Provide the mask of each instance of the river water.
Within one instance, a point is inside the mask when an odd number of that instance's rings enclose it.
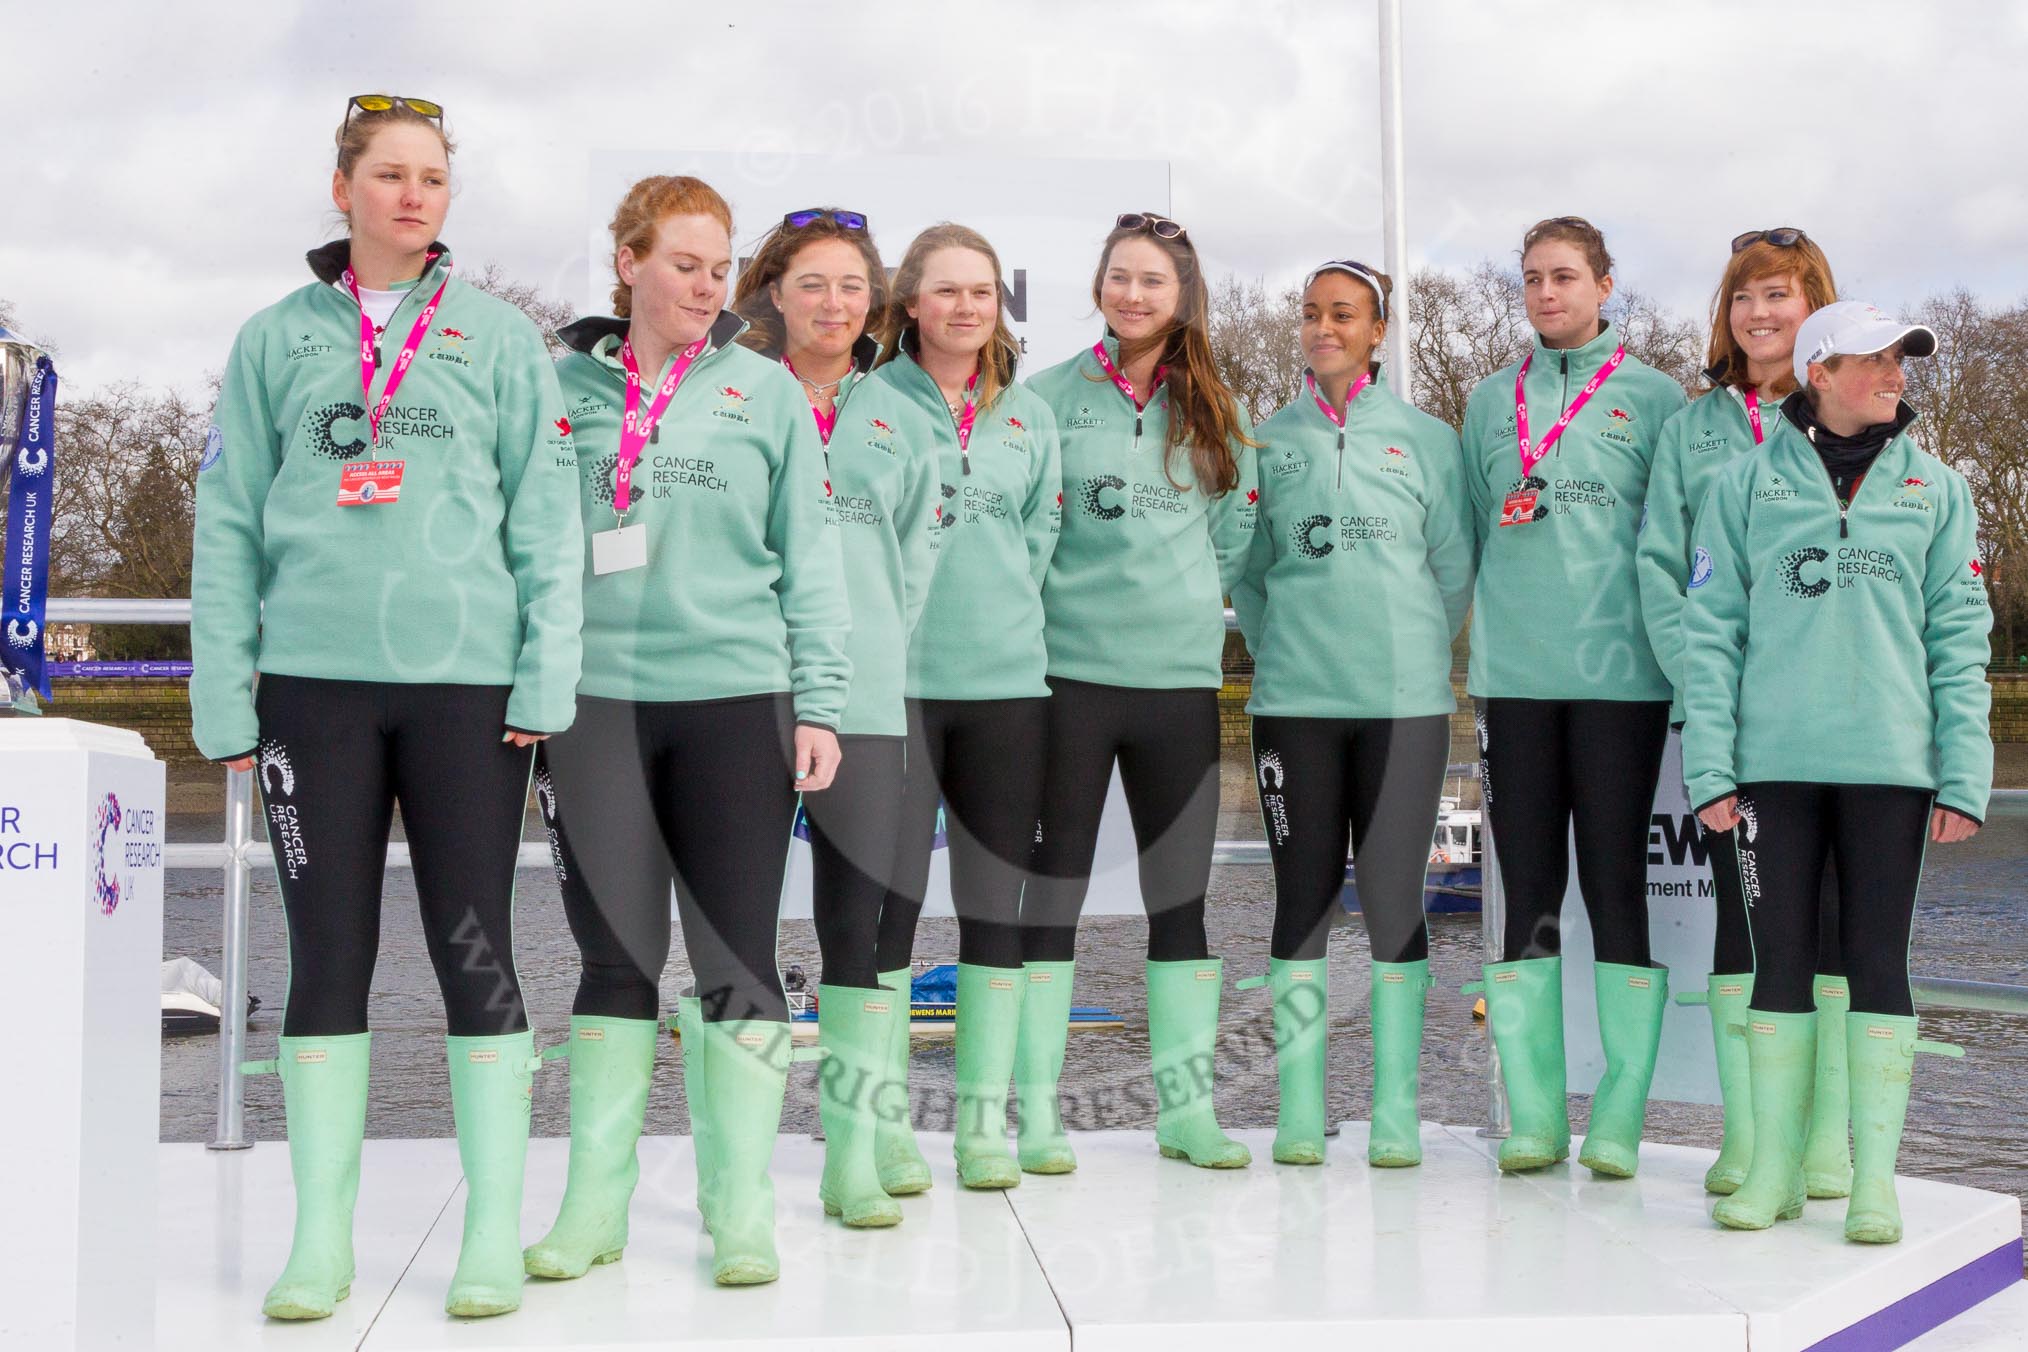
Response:
[[[2017,1107],[2028,1095],[2028,1016],[1924,1010],[1924,1034],[1963,1045],[1965,1059],[1919,1058],[1901,1160],[1902,1171],[2028,1197],[2028,1123]],[[1927,862],[1910,967],[1920,974],[2028,985],[2028,792],[1997,795],[1988,826],[1969,844],[1932,848]],[[439,1000],[424,949],[410,873],[391,870],[386,887],[383,934],[370,1015],[375,1035],[369,1135],[389,1137],[451,1136]],[[1079,1002],[1105,1003],[1120,1013],[1125,1030],[1072,1034],[1062,1083],[1065,1115],[1072,1128],[1153,1127],[1143,986],[1144,923],[1136,917],[1095,917],[1081,926],[1077,986]],[[1231,976],[1264,969],[1274,890],[1264,865],[1217,869],[1209,900],[1211,946],[1231,962],[1221,1029],[1217,1106],[1227,1125],[1272,1125],[1276,1095],[1269,1005],[1264,992],[1233,992]],[[1428,1006],[1422,1089],[1423,1117],[1455,1124],[1483,1121],[1487,1103],[1485,1033],[1458,987],[1477,976],[1481,955],[1477,916],[1438,916],[1431,919],[1434,988]],[[554,879],[545,872],[523,871],[517,906],[517,963],[538,1041],[556,1041],[566,1027],[578,966]],[[1330,1110],[1339,1118],[1365,1117],[1371,1076],[1364,933],[1355,917],[1333,940]],[[164,1041],[160,1135],[167,1141],[205,1141],[213,1128],[217,1040],[203,1037]],[[249,987],[265,1003],[252,1022],[250,1056],[272,1056],[286,985],[285,932],[272,872],[255,872]],[[220,883],[217,874],[173,870],[166,886],[165,955],[187,955],[219,970]],[[917,1048],[911,1086],[919,1126],[948,1128],[953,1087],[952,1050],[944,1043]],[[1656,1102],[1649,1110],[1649,1138],[1716,1147],[1719,1121],[1716,1107]],[[664,1040],[649,1109],[649,1132],[688,1130],[677,1048]],[[246,1081],[247,1129],[255,1140],[280,1140],[284,1125],[277,1079],[259,1076]],[[566,1075],[553,1069],[537,1078],[533,1125],[538,1136],[568,1134]],[[1227,770],[1222,836],[1259,838],[1244,760]],[[816,1129],[813,1067],[795,1068],[782,1129],[807,1132]],[[781,957],[817,978],[817,952],[811,925],[785,922]],[[917,956],[951,958],[958,948],[954,921],[929,919],[922,923]],[[171,818],[171,840],[217,839],[221,820],[214,815]],[[666,1009],[690,978],[679,942],[663,982]],[[1581,1131],[1589,1101],[1573,1095],[1573,1126]]]

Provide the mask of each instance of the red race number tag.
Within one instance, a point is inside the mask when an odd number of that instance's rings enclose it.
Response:
[[[373,461],[347,464],[342,469],[337,502],[338,506],[369,506],[397,502],[406,461]]]
[[[1534,521],[1538,490],[1526,490],[1509,493],[1504,499],[1499,523],[1501,527],[1529,524]]]

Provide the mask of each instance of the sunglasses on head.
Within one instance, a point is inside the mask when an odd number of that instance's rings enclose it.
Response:
[[[838,209],[813,208],[789,212],[783,218],[784,226],[791,229],[802,229],[819,220],[829,220],[842,229],[853,231],[865,231],[868,227],[867,217],[861,213]]]
[[[1785,248],[1793,247],[1808,237],[1802,229],[1791,227],[1777,227],[1772,229],[1748,231],[1735,237],[1732,242],[1731,250],[1735,255],[1755,243],[1764,241],[1776,247]]]
[[[353,112],[378,113],[387,112],[399,104],[424,117],[436,121],[441,128],[443,120],[443,109],[438,103],[425,99],[406,96],[394,96],[379,94],[353,95],[348,102],[345,120],[348,124]]]
[[[1144,213],[1125,213],[1117,217],[1116,228],[1126,230],[1146,229],[1159,238],[1169,240],[1180,240],[1187,236],[1187,229],[1170,218]]]

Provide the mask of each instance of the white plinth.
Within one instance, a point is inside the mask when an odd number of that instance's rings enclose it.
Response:
[[[529,1282],[517,1314],[478,1322],[447,1319],[440,1307],[454,1264],[463,1203],[453,1142],[368,1142],[358,1213],[359,1279],[334,1319],[305,1327],[263,1322],[258,1301],[285,1258],[292,1211],[285,1148],[277,1142],[223,1157],[194,1146],[161,1146],[166,1179],[158,1242],[165,1256],[156,1347],[170,1349],[700,1349],[799,1352],[917,1348],[1123,1352],[1276,1347],[1695,1352],[2016,1352],[2023,1346],[2020,1213],[2015,1199],[1944,1184],[1901,1180],[1907,1239],[1894,1247],[1845,1244],[1841,1203],[1811,1203],[1804,1219],[1759,1235],[1724,1232],[1712,1223],[1700,1184],[1710,1151],[1648,1146],[1638,1180],[1602,1183],[1573,1165],[1504,1180],[1472,1130],[1425,1124],[1422,1168],[1379,1172],[1364,1165],[1365,1125],[1347,1123],[1320,1169],[1269,1165],[1270,1132],[1238,1132],[1257,1153],[1252,1169],[1213,1173],[1159,1158],[1147,1132],[1073,1133],[1081,1168],[1072,1176],[1027,1179],[1011,1193],[967,1193],[955,1186],[947,1134],[920,1133],[936,1187],[903,1203],[904,1224],[886,1232],[853,1232],[822,1216],[814,1195],[822,1147],[800,1136],[780,1139],[775,1170],[782,1279],[773,1286],[730,1290],[709,1283],[710,1241],[697,1225],[689,1139],[647,1140],[626,1257],[573,1283]],[[523,1234],[536,1239],[552,1218],[563,1183],[566,1142],[546,1139],[531,1147]]]
[[[10,1044],[7,1060],[11,1103],[0,1114],[0,1160],[6,1161],[5,1223],[0,1225],[0,1271],[8,1276],[0,1313],[0,1343],[39,1348],[146,1347],[153,1331],[154,1243],[144,1218],[153,1215],[158,1151],[164,770],[137,733],[60,718],[0,718],[0,952],[9,964],[12,999],[26,1014]]]

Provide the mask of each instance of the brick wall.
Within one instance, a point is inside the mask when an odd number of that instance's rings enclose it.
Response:
[[[59,679],[52,683],[53,700],[45,707],[50,715],[92,723],[124,727],[140,733],[158,758],[173,765],[201,765],[204,761],[192,742],[187,682],[179,679]]]
[[[1993,693],[1992,731],[1995,742],[2028,742],[2028,677],[2011,674],[1989,677]]]

